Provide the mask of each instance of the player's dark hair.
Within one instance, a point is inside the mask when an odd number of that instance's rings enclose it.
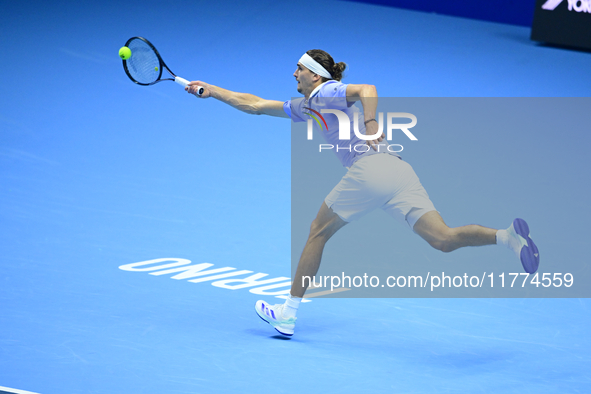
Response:
[[[317,49],[313,49],[305,52],[310,56],[317,62],[320,64],[330,73],[334,80],[339,81],[343,78],[343,73],[347,66],[344,62],[335,63],[331,55],[326,52],[322,50]],[[322,77],[322,82],[325,82],[329,80],[328,78]]]

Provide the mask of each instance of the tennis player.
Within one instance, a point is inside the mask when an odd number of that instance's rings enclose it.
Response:
[[[354,146],[368,143],[368,149],[340,149],[334,151],[344,167],[348,169],[346,174],[325,199],[312,223],[308,239],[300,258],[290,293],[284,304],[270,305],[263,301],[258,301],[255,306],[257,314],[282,334],[288,336],[293,335],[298,307],[309,283],[304,284],[303,277],[314,277],[318,271],[325,243],[341,228],[378,207],[407,226],[434,248],[443,252],[450,252],[462,247],[498,244],[513,250],[528,273],[535,273],[539,264],[539,251],[530,236],[527,223],[522,219],[515,219],[509,228],[499,230],[473,225],[451,228],[447,226],[434,206],[411,166],[395,153],[389,151],[383,133],[378,135],[378,124],[375,118],[378,95],[375,86],[364,84],[344,84],[340,82],[346,67],[345,63],[336,63],[329,54],[321,50],[309,50],[300,58],[293,76],[297,82],[297,89],[304,97],[297,100],[280,101],[268,100],[249,94],[230,91],[201,81],[192,81],[186,89],[190,93],[202,98],[212,97],[247,113],[289,118],[296,122],[303,122],[310,118],[310,109],[330,108],[345,112],[352,120],[354,102],[359,101],[363,109],[363,126],[359,123],[359,132],[376,137],[367,141],[361,139],[352,132],[347,144]],[[336,146],[343,143],[339,136],[337,116],[324,115],[328,127],[321,130],[327,143]],[[198,85],[204,88],[202,95],[197,95]]]

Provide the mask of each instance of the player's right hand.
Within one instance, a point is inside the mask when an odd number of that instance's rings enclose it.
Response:
[[[209,85],[208,84],[201,81],[191,81],[187,86],[185,89],[188,93],[192,94],[199,98],[206,98],[210,97]],[[203,91],[201,95],[198,94],[198,89],[199,87],[203,88]]]

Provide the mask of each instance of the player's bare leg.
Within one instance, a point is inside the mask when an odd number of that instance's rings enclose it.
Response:
[[[318,271],[320,264],[324,247],[327,241],[341,228],[348,223],[343,220],[330,208],[323,202],[317,216],[312,223],[309,236],[303,251],[301,255],[291,288],[291,295],[295,297],[303,297],[309,283],[303,284],[303,277],[307,277],[312,278]]]
[[[305,276],[311,277],[315,276],[319,268],[325,244],[335,233],[347,223],[343,220],[335,213],[323,202],[317,216],[312,223],[309,236],[300,258],[294,279],[292,284],[291,293],[284,304],[271,305],[263,301],[258,301],[255,305],[255,310],[259,317],[271,325],[280,333],[287,336],[293,336],[296,318],[295,316],[301,300],[308,286],[309,282],[308,280],[304,286],[302,279]]]
[[[500,230],[492,229],[477,225],[470,225],[453,228],[447,226],[437,211],[430,211],[422,216],[415,224],[414,231],[424,239],[433,247],[444,252],[449,252],[465,246],[478,246],[498,244],[503,245],[512,250],[520,260],[526,272],[533,273],[537,271],[539,264],[539,250],[530,236],[528,224],[522,219],[515,219],[509,228]]]
[[[496,234],[498,230],[484,227],[479,225],[469,225],[453,228],[447,226],[440,215],[437,211],[431,211],[424,214],[415,224],[414,231],[429,243],[434,248],[446,252],[450,252],[459,248],[469,246],[479,246],[496,244]]]

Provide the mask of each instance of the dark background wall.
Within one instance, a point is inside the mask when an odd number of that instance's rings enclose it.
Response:
[[[523,26],[531,26],[533,18],[535,4],[535,0],[497,0],[493,1],[475,0],[453,0],[449,1],[433,0],[349,0],[395,7],[455,16]]]

